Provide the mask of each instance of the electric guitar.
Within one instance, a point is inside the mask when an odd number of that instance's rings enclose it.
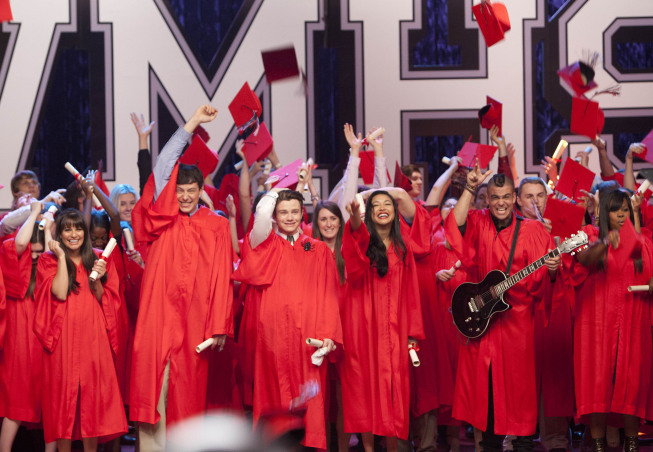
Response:
[[[511,287],[543,266],[547,259],[556,257],[564,253],[570,253],[574,255],[580,247],[587,244],[589,238],[585,232],[579,231],[550,252],[513,275],[509,276],[500,270],[491,270],[480,283],[462,283],[457,287],[452,296],[451,310],[455,326],[461,334],[469,338],[478,338],[486,332],[491,319],[495,314],[508,310],[511,306],[503,300],[503,296]]]

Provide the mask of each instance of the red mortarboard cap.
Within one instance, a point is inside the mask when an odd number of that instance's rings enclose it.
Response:
[[[570,158],[566,158],[565,162],[557,184],[555,190],[576,201],[580,201],[583,195],[580,191],[581,190],[589,191],[590,190],[595,177],[595,173],[581,165],[581,164]]]
[[[110,191],[106,185],[105,181],[103,180],[101,168],[95,174],[94,182],[95,188],[100,190],[108,197],[110,193]]]
[[[653,163],[653,130],[651,130],[647,136],[642,140],[642,144],[643,144],[647,147],[643,152],[635,154],[635,152],[633,155],[650,163]]]
[[[586,136],[593,140],[600,134],[603,128],[605,120],[604,113],[599,107],[599,103],[580,97],[573,97],[572,102],[571,131],[577,134]]]
[[[582,206],[559,200],[552,196],[549,196],[545,210],[542,216],[546,219],[550,220],[552,224],[551,235],[558,236],[564,239],[569,237],[581,229],[584,216],[585,210]]]
[[[573,90],[576,96],[580,96],[584,93],[599,86],[593,81],[595,73],[592,67],[580,61],[578,61],[557,71],[558,76]]]
[[[179,162],[184,164],[195,165],[200,169],[205,177],[213,172],[217,166],[219,161],[218,154],[208,148],[202,139],[197,135],[193,137],[191,143],[182,156],[180,157]]]
[[[463,166],[472,167],[475,165],[475,159],[479,158],[479,168],[487,168],[498,148],[494,146],[470,142],[467,141],[457,155],[463,160]]]
[[[401,168],[398,162],[396,162],[396,167],[394,177],[394,186],[401,188],[408,192],[412,189],[412,183],[410,179],[401,171]]]
[[[242,87],[229,105],[229,109],[232,116],[237,127],[240,127],[244,125],[253,118],[254,113],[258,117],[260,117],[262,111],[262,107],[259,99],[255,93],[251,89],[248,83],[246,81]]]
[[[8,21],[12,21],[13,17],[11,9],[9,0],[0,0],[0,22]]]
[[[270,174],[269,178],[276,176],[278,179],[278,181],[273,183],[273,187],[278,188],[289,188],[294,189],[299,181],[297,173],[303,162],[302,159],[298,159],[283,167],[276,170]]]
[[[210,136],[206,130],[200,125],[199,125],[193,130],[193,135],[199,135],[206,144],[210,140]]]
[[[489,1],[485,3],[481,3],[472,7],[472,11],[478,23],[480,29],[484,37],[487,47],[489,47],[504,39],[505,31],[509,31],[510,27],[507,10],[504,5],[498,4],[492,5]]]
[[[275,81],[298,76],[299,74],[299,70],[294,46],[261,52],[266,78],[269,84]]]
[[[482,127],[489,130],[493,125],[497,125],[499,132],[499,136],[502,136],[502,103],[488,96],[486,96],[487,105],[479,110],[478,115]]]
[[[628,217],[619,232],[620,238],[618,248],[613,250],[613,255],[618,265],[622,268],[633,256],[641,253],[641,243],[638,247],[638,235],[634,227],[629,218]]]
[[[261,121],[257,135],[251,134],[245,139],[243,149],[248,165],[250,165],[256,161],[264,159],[270,152],[273,144],[273,140],[264,122]]]

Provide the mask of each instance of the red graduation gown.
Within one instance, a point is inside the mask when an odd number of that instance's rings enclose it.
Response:
[[[415,265],[409,231],[403,226],[402,232],[407,248],[407,254],[403,262],[392,245],[387,251],[389,270],[385,277],[380,277],[366,255],[370,236],[364,224],[353,232],[348,221],[344,230],[342,251],[345,262],[349,294],[342,310],[342,317],[345,354],[341,374],[345,432],[370,432],[379,435],[406,439],[408,435],[410,399],[408,337],[423,339],[424,333]],[[418,223],[425,220],[418,210],[412,227],[423,227]]]
[[[64,302],[52,296],[51,289],[57,268],[57,259],[50,251],[41,255],[37,267],[36,296],[36,311],[34,323],[34,332],[45,349],[43,356],[42,390],[43,424],[46,443],[59,439],[75,439],[99,437],[100,442],[119,436],[128,430],[111,351],[118,352],[116,321],[119,308],[118,279],[113,264],[109,263],[107,269],[107,281],[104,285],[104,293],[100,304],[90,289],[86,271],[81,263],[77,267],[76,279],[80,285],[78,293],[72,292]]]
[[[427,412],[446,406],[451,407],[453,403],[454,383],[454,374],[451,370],[449,354],[444,333],[443,319],[439,312],[436,287],[435,268],[436,255],[433,251],[436,243],[432,241],[437,237],[438,225],[441,220],[438,209],[434,209],[430,214],[416,202],[416,209],[419,213],[420,220],[414,222],[410,230],[411,238],[414,245],[413,250],[419,284],[420,299],[425,337],[419,342],[421,366],[417,367],[410,366],[411,372],[411,411],[414,416],[419,416]]]
[[[293,246],[289,242],[272,231],[263,243],[252,250],[249,235],[245,237],[243,259],[233,277],[260,290],[260,320],[257,325],[254,376],[254,420],[267,413],[288,408],[292,399],[300,395],[300,385],[314,380],[320,384],[320,393],[307,403],[306,424],[306,435],[303,442],[306,447],[326,448],[324,394],[327,360],[319,367],[312,364],[311,356],[315,349],[304,342],[306,338],[330,339],[342,344],[342,336],[338,307],[338,279],[335,263],[327,244],[301,234]]]
[[[612,248],[608,250],[606,271],[582,266],[576,261],[574,265],[574,277],[578,282],[575,312],[574,339],[574,370],[578,415],[612,412],[645,417],[648,393],[650,389],[652,357],[651,310],[651,297],[646,293],[629,293],[626,288],[630,285],[647,284],[653,273],[653,246],[649,240],[639,235],[642,246],[643,271],[636,274],[632,259],[622,265],[615,260]],[[598,230],[589,224],[584,229],[591,243],[598,239]]]
[[[25,297],[30,283],[32,264],[30,244],[21,255],[17,255],[14,237],[0,244],[0,265],[5,281],[7,302],[6,317],[7,332],[5,338],[4,349],[0,348],[0,416],[24,422],[37,423],[41,421],[41,393],[36,389],[41,386],[42,348],[32,330],[35,307],[34,299]]]
[[[453,417],[465,421],[482,430],[487,428],[489,379],[490,366],[492,371],[494,406],[494,429],[496,434],[524,436],[535,433],[538,409],[536,393],[533,328],[534,305],[544,289],[550,286],[546,268],[542,268],[513,286],[503,299],[513,308],[495,316],[485,335],[460,348],[459,360],[454,400]],[[478,265],[470,275],[472,281],[480,281],[490,270],[497,269],[505,272],[511,247],[516,220],[514,214],[511,225],[497,233],[488,209],[469,211],[464,239],[461,235],[453,214],[449,215],[445,222],[446,235],[452,247],[461,259],[474,260]],[[544,255],[554,247],[553,241],[541,223],[525,219],[521,224],[511,269],[511,275]]]
[[[150,178],[132,215],[136,241],[148,243],[147,263],[142,279],[141,295],[132,358],[130,397],[130,420],[155,424],[161,418],[156,409],[161,390],[166,363],[170,361],[169,385],[167,401],[167,426],[204,411],[206,402],[208,364],[206,356],[195,352],[195,346],[214,335],[232,334],[233,327],[232,310],[233,291],[230,279],[232,271],[232,250],[227,220],[201,206],[192,216],[180,214],[176,193],[177,165],[173,170],[170,180],[154,203],[154,178]]]

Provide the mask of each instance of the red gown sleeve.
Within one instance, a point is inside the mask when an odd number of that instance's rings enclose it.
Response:
[[[168,182],[159,195],[155,202],[154,198],[155,186],[154,176],[151,175],[143,191],[143,195],[136,204],[132,213],[132,224],[134,232],[135,241],[139,243],[145,242],[150,243],[157,239],[161,234],[177,217],[179,213],[179,207],[176,195],[176,184],[178,169],[178,163],[173,169],[170,178]]]
[[[465,236],[462,235],[456,222],[453,212],[448,215],[445,221],[445,230],[446,238],[452,249],[461,261],[462,265],[469,269],[474,268],[475,264],[476,251],[475,247],[469,244],[475,243],[475,238],[478,234],[477,227],[479,213],[476,211],[470,211],[468,214],[465,233]]]
[[[101,302],[102,308],[107,324],[107,330],[110,343],[113,351],[116,355],[119,350],[120,339],[119,338],[122,329],[118,320],[121,300],[119,289],[119,277],[113,260],[109,259],[107,263],[107,280],[103,286],[104,290]],[[127,333],[123,331],[123,334]]]
[[[315,294],[320,295],[317,307],[316,337],[321,338],[329,338],[338,343],[342,344],[343,340],[342,335],[342,329],[339,314],[339,300],[338,296],[339,290],[339,280],[335,261],[331,255],[331,252],[326,245],[317,247],[320,254],[318,268],[324,269],[321,276],[317,281],[317,286]]]
[[[419,204],[415,202],[415,215],[409,231],[410,242],[412,242],[411,247],[416,259],[422,258],[431,252],[431,241],[432,219],[426,209]]]
[[[212,282],[207,319],[204,333],[206,339],[215,335],[220,335],[227,334],[233,337],[233,284],[231,278],[233,270],[233,261],[231,240],[228,223],[225,219],[225,221],[220,221],[216,239],[214,243],[212,274],[208,275],[201,275],[201,277],[210,277]]]
[[[239,281],[255,286],[264,286],[272,283],[277,272],[280,255],[278,248],[277,238],[275,232],[271,231],[268,237],[260,244],[255,248],[251,248],[249,233],[246,234],[241,253],[241,262],[238,268],[234,273],[232,279]]]
[[[341,252],[345,262],[346,277],[348,281],[354,281],[360,279],[371,265],[369,259],[366,254],[370,240],[370,235],[364,223],[357,230],[352,231],[350,221],[347,221],[344,230]]]
[[[0,270],[0,350],[2,350],[4,345],[4,340],[6,329],[6,317],[5,319],[6,305],[5,291],[4,280],[2,270]]]
[[[24,274],[30,275],[32,262],[31,259],[31,245],[29,244],[22,254],[18,256],[15,243],[15,239],[13,237],[3,242],[0,246],[0,264],[4,278],[6,294],[13,298],[20,299],[24,298],[29,286],[29,278],[25,279]]]
[[[56,274],[57,268],[57,258],[52,252],[48,252],[41,255],[37,265],[37,273],[35,297],[35,315],[33,329],[36,336],[46,350],[53,351],[59,339],[66,311],[66,302],[59,300],[51,294],[52,282]]]

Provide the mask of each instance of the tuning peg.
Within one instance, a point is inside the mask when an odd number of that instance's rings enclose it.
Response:
[[[571,237],[575,237],[575,233],[574,235],[572,232]]]
[[[570,256],[573,256],[577,253],[574,252],[569,253],[572,255]]]

